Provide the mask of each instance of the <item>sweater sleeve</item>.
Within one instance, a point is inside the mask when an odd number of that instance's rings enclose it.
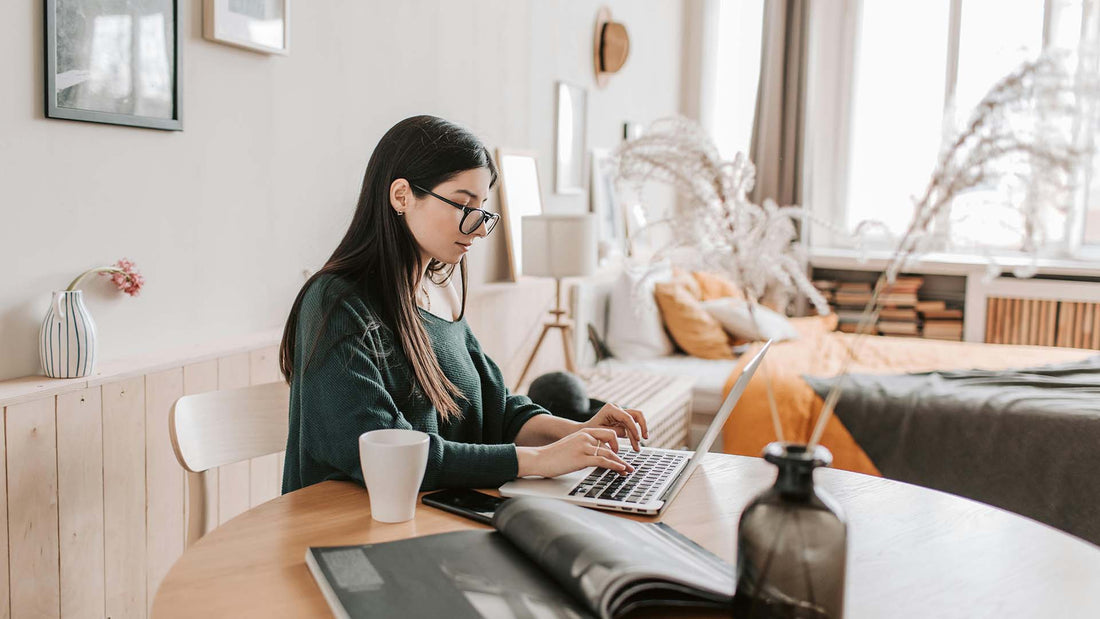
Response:
[[[513,443],[521,428],[532,418],[541,414],[551,414],[548,410],[532,402],[530,398],[524,395],[510,393],[499,368],[481,349],[477,339],[467,325],[467,346],[481,376],[483,396],[483,406],[488,420],[495,415],[500,424],[500,434],[503,442]]]
[[[367,329],[367,323],[345,300],[332,313],[329,326],[318,345],[318,356],[301,377],[301,446],[313,461],[331,472],[324,478],[349,478],[363,483],[358,447],[358,437],[366,431],[391,428],[424,430],[413,425],[401,411],[388,391],[378,364],[378,351],[389,345],[377,330]],[[517,477],[518,467],[515,446],[511,444],[471,444],[447,440],[436,432],[428,432],[430,439],[428,462],[421,490],[426,491],[444,487],[494,487]]]

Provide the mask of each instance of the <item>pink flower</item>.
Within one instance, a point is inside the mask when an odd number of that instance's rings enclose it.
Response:
[[[101,272],[100,275],[108,276],[119,289],[121,291],[132,296],[136,296],[139,292],[144,283],[144,279],[142,275],[136,271],[136,266],[134,262],[125,258],[121,258],[114,266],[111,270]]]

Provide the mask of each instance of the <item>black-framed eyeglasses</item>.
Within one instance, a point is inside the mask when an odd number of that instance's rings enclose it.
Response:
[[[490,234],[500,220],[500,215],[482,209],[460,204],[437,194],[416,184],[411,184],[413,188],[428,194],[443,202],[463,211],[463,216],[459,226],[460,232],[467,235],[473,234],[484,222],[486,228],[486,235]]]

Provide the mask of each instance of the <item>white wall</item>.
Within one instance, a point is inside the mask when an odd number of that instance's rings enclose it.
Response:
[[[433,113],[468,125],[489,145],[536,150],[548,210],[586,210],[588,197],[553,195],[554,85],[560,78],[588,88],[588,146],[614,147],[624,120],[646,123],[679,110],[682,4],[666,0],[501,0],[429,1],[299,0],[293,4],[291,55],[273,58],[202,40],[200,0],[180,0],[184,131],[177,133],[43,118],[42,2],[9,3],[0,34],[0,254],[0,380],[38,373],[37,334],[53,290],[61,289],[81,270],[126,256],[136,261],[148,283],[138,298],[126,298],[100,279],[82,286],[100,333],[100,362],[280,326],[303,279],[302,270],[320,267],[349,222],[365,164],[377,139],[396,121],[417,113]],[[608,4],[631,33],[631,56],[623,70],[602,91],[595,86],[591,64],[594,17],[599,4]],[[469,257],[474,285],[506,276],[502,234]]]

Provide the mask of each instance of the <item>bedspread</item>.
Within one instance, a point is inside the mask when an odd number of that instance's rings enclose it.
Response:
[[[891,374],[943,370],[1019,368],[1080,360],[1096,353],[1088,350],[957,342],[877,336],[860,336],[837,332],[805,334],[798,340],[774,343],[723,429],[723,449],[728,453],[759,456],[765,446],[776,438],[769,411],[765,381],[771,380],[786,441],[807,442],[824,402],[801,376],[838,376],[850,347],[855,357],[848,371],[863,374]],[[833,452],[835,468],[877,475],[880,471],[839,420],[834,415],[827,423],[821,442]],[[743,367],[756,351],[755,347],[744,353],[725,384],[724,393],[728,393]]]
[[[851,374],[843,378],[806,378],[817,394],[824,396],[836,381],[844,381],[835,414],[886,477],[981,501],[1043,522],[1100,545],[1100,519],[1096,518],[1100,498],[1100,453],[1095,447],[1100,444],[1100,354],[1080,361],[1009,370],[966,370],[884,375]]]

